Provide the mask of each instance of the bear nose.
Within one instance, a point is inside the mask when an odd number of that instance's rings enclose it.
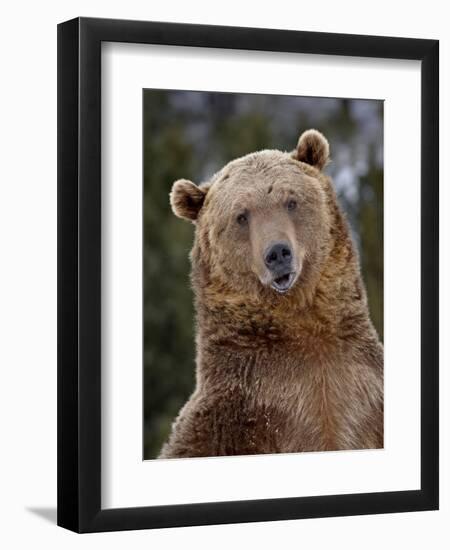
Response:
[[[271,246],[267,251],[264,258],[266,266],[270,269],[273,270],[279,269],[290,265],[292,257],[292,252],[290,246],[286,243],[280,242]]]

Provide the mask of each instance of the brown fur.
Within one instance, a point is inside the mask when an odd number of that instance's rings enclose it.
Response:
[[[160,456],[164,458],[374,448],[383,447],[383,350],[369,316],[365,290],[360,274],[358,258],[329,178],[320,171],[328,159],[328,143],[318,131],[308,131],[302,135],[295,152],[263,151],[245,156],[228,164],[205,185],[199,187],[185,180],[174,184],[171,200],[175,214],[196,221],[195,242],[191,253],[193,285],[197,315],[197,380],[195,392],[181,410]],[[297,280],[286,294],[279,294],[270,286],[269,275],[261,259],[267,244],[281,238],[290,242]],[[286,204],[295,200],[295,212],[288,211]]]

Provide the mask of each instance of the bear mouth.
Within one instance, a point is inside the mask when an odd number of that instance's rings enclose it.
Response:
[[[291,287],[294,281],[295,277],[295,272],[290,272],[285,274],[274,279],[271,284],[271,287],[279,293],[284,293],[288,291]]]

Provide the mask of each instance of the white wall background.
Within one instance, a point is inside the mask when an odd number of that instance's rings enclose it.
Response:
[[[232,0],[225,2],[170,0],[158,3],[133,0],[68,0],[59,3],[42,1],[7,3],[2,11],[1,49],[0,126],[2,157],[0,164],[0,374],[0,414],[1,422],[0,481],[0,543],[4,548],[20,548],[32,545],[66,549],[107,545],[112,548],[163,548],[167,547],[204,548],[254,547],[261,548],[285,547],[367,549],[391,548],[395,545],[410,549],[429,547],[436,549],[448,548],[450,541],[450,376],[446,366],[450,364],[450,294],[445,281],[450,280],[450,166],[448,154],[450,147],[450,39],[445,1],[430,0],[426,3],[379,0],[368,3],[352,0],[324,0],[319,4],[285,0],[270,4]],[[77,15],[182,22],[431,38],[441,40],[441,330],[441,510],[437,512],[342,518],[100,534],[79,536],[55,527],[56,508],[56,24]]]

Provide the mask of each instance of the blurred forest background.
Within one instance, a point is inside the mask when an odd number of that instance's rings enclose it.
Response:
[[[181,91],[143,90],[144,214],[144,252],[143,256],[144,298],[144,459],[155,458],[168,435],[172,421],[193,390],[195,373],[194,316],[189,278],[190,268],[188,256],[193,240],[194,225],[177,218],[172,214],[169,203],[169,193],[173,182],[182,177],[198,183],[206,180],[226,163],[235,158],[257,150],[271,148],[290,151],[295,147],[300,133],[309,128],[319,129],[329,139],[332,161],[325,170],[332,176],[342,206],[347,215],[360,255],[363,277],[367,288],[372,319],[383,340],[383,101]]]

